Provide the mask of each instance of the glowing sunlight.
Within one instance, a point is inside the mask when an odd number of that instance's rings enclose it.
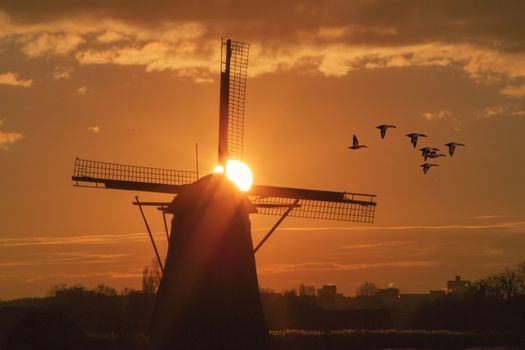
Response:
[[[226,164],[226,177],[230,179],[238,187],[240,191],[246,192],[251,188],[253,180],[253,176],[251,171],[247,165],[240,161],[236,160],[228,160]],[[217,165],[213,172],[216,173],[220,173],[224,172],[223,166]]]

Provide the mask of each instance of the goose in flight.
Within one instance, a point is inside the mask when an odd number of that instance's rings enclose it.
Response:
[[[422,148],[420,148],[419,151],[421,151],[423,157],[426,162],[427,159],[429,154],[433,151],[439,151],[439,149],[438,148],[424,147]]]
[[[353,136],[353,142],[352,146],[347,147],[350,149],[356,150],[360,148],[367,148],[367,146],[365,145],[360,145],[357,138],[355,134]]]
[[[376,127],[377,128],[380,130],[381,139],[384,139],[385,136],[388,128],[395,128],[397,127],[393,125],[383,124]]]
[[[426,174],[430,168],[435,166],[439,166],[438,164],[430,163],[425,163],[421,165],[422,169],[423,169],[423,173]]]
[[[446,157],[446,155],[444,154],[438,153],[439,150],[431,150],[429,154],[427,156],[428,158],[432,158],[433,160],[433,158],[442,157]]]
[[[418,139],[418,137],[427,137],[427,135],[423,134],[415,133],[411,133],[406,135],[408,137],[410,137],[411,141],[410,141],[415,149]]]
[[[461,143],[455,142],[450,142],[445,145],[446,147],[447,145],[449,152],[450,156],[452,157],[454,153],[456,146],[461,146],[465,147],[465,145]]]

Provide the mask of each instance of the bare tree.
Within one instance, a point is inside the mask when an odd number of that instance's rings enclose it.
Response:
[[[372,296],[377,294],[378,290],[377,286],[373,283],[371,282],[365,281],[357,288],[356,293],[357,296]]]
[[[142,277],[142,289],[145,294],[155,294],[158,290],[160,282],[162,275],[160,267],[157,260],[153,259],[150,266],[145,266],[143,270]]]
[[[490,276],[487,278],[480,280],[476,283],[478,290],[482,291],[484,295],[501,300],[506,300],[521,296],[525,296],[525,262],[521,262],[515,269],[507,269],[503,272]]]

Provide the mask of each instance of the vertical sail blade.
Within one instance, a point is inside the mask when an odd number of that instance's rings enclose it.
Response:
[[[242,160],[243,156],[244,112],[245,108],[245,96],[248,64],[249,44],[230,40],[222,41],[221,61],[220,115],[219,120],[219,164],[224,166],[227,159],[235,159]]]

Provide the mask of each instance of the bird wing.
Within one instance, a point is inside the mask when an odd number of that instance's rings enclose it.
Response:
[[[455,150],[455,146],[457,146],[453,143],[452,142],[449,146],[449,152],[450,156],[453,156]]]
[[[381,138],[384,138],[386,134],[386,127],[382,127],[380,130],[381,134]]]
[[[358,144],[358,140],[355,134],[354,133],[353,140],[353,146],[357,146]]]

